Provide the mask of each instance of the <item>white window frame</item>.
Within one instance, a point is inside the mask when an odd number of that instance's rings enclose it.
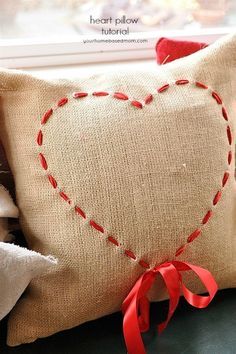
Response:
[[[21,39],[4,39],[0,40],[0,66],[7,68],[24,68],[63,65],[91,63],[106,62],[153,58],[156,43],[159,38],[164,37],[204,42],[210,44],[223,35],[236,31],[236,27],[221,27],[223,28],[201,29],[187,32],[186,30],[164,31],[142,32],[138,32],[130,35],[128,39],[147,39],[147,42],[141,43],[101,43],[90,43],[84,44],[83,40],[104,39],[122,39],[123,37],[87,35],[78,36],[73,39],[47,41],[46,39],[39,40]]]

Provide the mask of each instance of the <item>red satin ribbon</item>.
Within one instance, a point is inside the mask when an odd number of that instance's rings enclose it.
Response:
[[[123,328],[124,336],[127,348],[129,354],[146,354],[145,348],[142,340],[141,333],[149,330],[149,310],[150,304],[147,295],[148,292],[152,286],[158,274],[161,275],[165,283],[169,296],[169,309],[167,319],[157,327],[159,334],[165,329],[173,314],[179,302],[180,295],[183,294],[188,303],[197,308],[206,308],[216,294],[218,287],[211,273],[207,270],[197,266],[185,262],[175,261],[164,263],[146,272],[139,278],[122,305],[122,311],[124,315],[123,324]],[[202,296],[192,293],[183,283],[181,272],[189,271],[192,270],[199,278],[206,288],[210,296]]]

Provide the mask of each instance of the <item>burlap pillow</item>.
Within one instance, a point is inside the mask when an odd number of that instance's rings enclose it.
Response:
[[[50,253],[60,259],[55,271],[42,278],[33,281],[25,297],[20,300],[10,316],[8,332],[8,343],[12,346],[34,340],[119,310],[122,302],[133,286],[138,277],[148,269],[166,261],[181,260],[206,268],[213,274],[220,288],[236,286],[236,266],[234,152],[234,113],[232,107],[232,97],[236,90],[236,36],[230,36],[191,56],[159,68],[154,71],[113,73],[89,77],[80,81],[79,77],[73,81],[44,81],[19,72],[1,71],[0,79],[8,89],[1,93],[2,98],[1,136],[15,180],[21,224],[30,247],[43,253]],[[154,297],[159,300],[167,297],[163,283],[158,279]],[[195,278],[188,275],[186,281],[196,291],[201,292],[205,289]]]

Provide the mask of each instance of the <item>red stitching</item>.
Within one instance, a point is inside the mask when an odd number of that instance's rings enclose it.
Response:
[[[89,222],[91,227],[92,227],[98,231],[102,233],[104,233],[104,229],[101,225],[97,224],[94,220],[90,220],[90,222]]]
[[[165,91],[171,86],[168,84],[166,84],[161,87],[157,89],[157,92],[160,93]]]
[[[54,189],[58,188],[57,187],[57,183],[55,179],[52,175],[48,175],[49,182],[50,182]]]
[[[176,257],[180,256],[184,251],[186,249],[187,245],[188,244],[185,244],[183,245],[176,251],[175,256]]]
[[[85,219],[86,219],[86,215],[84,211],[78,206],[75,206],[75,212],[81,216]]]
[[[203,225],[207,223],[211,217],[213,213],[212,210],[209,210],[205,215],[202,221],[202,223]]]
[[[226,110],[225,107],[222,107],[222,114],[225,120],[228,121],[228,115]]]
[[[53,109],[52,108],[48,110],[43,116],[41,120],[41,124],[44,125],[42,124],[46,124],[46,123],[52,114],[53,113]]]
[[[62,107],[63,106],[68,102],[68,98],[67,97],[63,97],[65,98],[60,99],[57,104],[58,107]]]
[[[114,245],[119,246],[119,242],[113,237],[112,236],[108,236],[108,238],[107,238],[109,242],[113,243]]]
[[[222,104],[222,100],[218,94],[214,91],[212,92],[212,96],[216,101],[217,103],[221,105]]]
[[[228,180],[230,175],[229,176],[229,172],[225,172],[225,173],[222,180],[222,186],[223,188],[226,184]]]
[[[204,84],[200,82],[196,81],[195,84],[197,87],[205,89],[209,89],[207,88],[209,87]]]
[[[102,92],[93,92],[92,95],[95,96],[105,96],[109,95],[109,93],[107,92],[100,91]]]
[[[134,260],[136,260],[136,258],[137,258],[131,250],[125,250],[124,254],[128,257]]]
[[[67,195],[68,194],[66,194],[62,191],[60,191],[59,194],[62,198],[63,199],[70,204],[71,204],[71,200],[70,199]]]
[[[39,130],[37,137],[37,143],[40,147],[42,145],[43,141],[43,135],[42,130]]]
[[[119,92],[115,92],[113,96],[115,98],[122,100],[128,100],[128,96],[123,93]]]
[[[149,263],[148,263],[145,261],[141,259],[139,262],[139,265],[144,268],[148,269],[151,268]]]
[[[175,256],[177,257],[183,253],[188,244],[192,242],[202,234],[202,228],[198,228],[188,236],[186,243],[177,249]],[[212,202],[215,207],[220,200],[222,195],[222,190],[229,179],[230,173],[225,170],[222,180],[222,189],[217,191]],[[92,219],[88,221],[90,226],[99,232],[105,233],[105,228]],[[53,109],[51,107],[43,116],[41,120],[42,125],[46,124],[53,113]],[[213,210],[208,210],[202,220],[201,225],[206,225],[213,215]],[[45,171],[49,168],[45,156],[41,153],[39,153],[40,164]],[[123,247],[114,236],[108,235],[107,241],[117,247]],[[120,100],[128,100],[129,98],[126,94],[119,92],[114,92],[113,97]],[[223,105],[222,100],[216,91],[211,91],[212,97],[219,105]],[[41,128],[37,134],[36,142],[41,147],[43,143],[43,133]],[[76,214],[80,215],[83,219],[87,218],[85,213],[77,204],[74,208]],[[124,254],[128,257],[134,260],[137,260],[137,256],[129,249],[124,249]],[[58,184],[54,177],[50,174],[47,176],[50,183],[54,189],[57,189]],[[232,132],[230,127],[228,124],[226,128],[227,138],[230,146],[232,143]],[[71,200],[65,192],[59,190],[59,195],[69,204],[71,204]],[[76,99],[88,96],[88,93],[84,92],[75,92],[72,97]],[[141,267],[146,269],[150,268],[150,264],[141,258],[138,263]],[[65,97],[58,101],[57,106],[62,107],[70,101]],[[102,91],[94,92],[91,94],[98,97],[110,95],[109,93]],[[145,104],[150,104],[153,100],[153,94],[148,94],[144,100]],[[222,106],[221,114],[225,121],[229,121],[226,109]],[[159,93],[166,91],[171,85],[166,84],[156,90]],[[144,108],[141,102],[134,100],[130,104],[138,108]],[[208,89],[208,86],[200,82],[195,81],[195,86],[204,89]],[[175,82],[176,85],[184,85],[189,83],[189,80],[182,79]],[[232,151],[230,150],[227,155],[228,165],[230,165],[232,161]]]
[[[227,134],[229,145],[233,144],[232,143],[232,135],[230,126],[227,126]]]
[[[188,243],[192,242],[198,237],[199,237],[202,231],[201,229],[197,229],[191,234],[190,235],[187,240]]]
[[[213,200],[213,205],[215,206],[219,201],[222,195],[222,192],[220,191],[218,191],[215,196]]]
[[[232,151],[229,151],[228,154],[228,164],[230,165],[232,161]]]
[[[45,171],[46,170],[47,170],[48,167],[47,162],[43,154],[41,153],[40,152],[39,157],[41,165]]]
[[[174,83],[177,85],[184,85],[189,83],[189,80],[185,80],[181,79],[183,80],[178,80]]]
[[[154,95],[150,94],[147,96],[146,97],[144,101],[146,105],[151,103],[153,99],[153,96]]]
[[[88,93],[82,92],[74,92],[73,94],[73,98],[76,98],[74,99],[78,98],[82,98],[88,96]]]
[[[135,101],[131,101],[131,104],[136,107],[141,109],[142,107],[143,109],[143,106],[141,102],[137,101],[133,100]]]

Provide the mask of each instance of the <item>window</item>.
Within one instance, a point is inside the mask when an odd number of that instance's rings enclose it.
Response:
[[[179,37],[184,38],[189,37],[208,42],[215,40],[219,35],[233,31],[236,27],[236,0],[230,0],[105,0],[5,0],[0,2],[0,66],[17,67],[80,63],[84,62],[105,61],[139,58],[146,58],[151,56],[157,39],[161,36]]]

